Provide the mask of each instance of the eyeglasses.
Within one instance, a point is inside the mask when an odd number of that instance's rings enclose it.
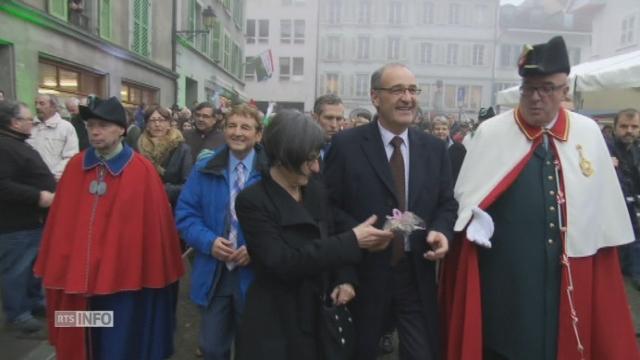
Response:
[[[151,118],[147,121],[150,123],[154,123],[156,124],[169,122],[169,120],[164,118]]]
[[[412,96],[419,95],[422,91],[423,90],[419,88],[414,86],[407,87],[399,86],[392,86],[394,87],[386,88],[376,88],[373,90],[380,91],[386,91],[393,95],[394,96],[401,96],[405,94],[407,92]]]
[[[194,112],[194,117],[199,118],[210,119],[214,117],[213,115],[205,114],[196,112],[195,114]]]
[[[519,91],[522,96],[532,96],[536,92],[541,96],[548,96],[557,90],[564,88],[566,84],[557,85],[551,84],[543,84],[545,85],[538,86],[528,85],[524,85],[520,86]]]

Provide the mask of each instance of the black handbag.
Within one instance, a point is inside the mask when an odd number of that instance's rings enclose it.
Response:
[[[335,306],[330,298],[324,297],[320,307],[319,328],[319,342],[324,360],[350,360],[355,357],[356,343],[355,332],[355,328],[352,315],[345,305]]]

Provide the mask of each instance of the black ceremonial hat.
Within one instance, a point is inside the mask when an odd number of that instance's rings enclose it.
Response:
[[[496,115],[494,109],[491,107],[487,107],[489,108],[482,108],[479,110],[478,119],[479,122],[489,119],[495,116]]]
[[[518,62],[518,71],[521,77],[548,75],[559,73],[570,74],[570,64],[567,49],[564,41],[561,36],[555,36],[546,43],[533,45],[525,45]]]
[[[85,121],[91,118],[99,119],[116,124],[126,129],[127,127],[127,119],[125,111],[119,100],[115,97],[111,97],[110,99],[104,100],[97,98],[88,105],[90,106],[79,106],[80,117]]]

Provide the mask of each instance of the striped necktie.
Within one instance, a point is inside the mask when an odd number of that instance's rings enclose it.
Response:
[[[234,170],[235,174],[235,180],[231,189],[230,200],[230,209],[231,221],[229,235],[229,240],[233,249],[237,249],[237,240],[239,225],[237,215],[235,209],[235,202],[236,198],[240,191],[244,188],[245,182],[245,165],[241,162],[236,165]],[[233,270],[236,264],[232,262],[227,262],[226,265],[229,270]]]

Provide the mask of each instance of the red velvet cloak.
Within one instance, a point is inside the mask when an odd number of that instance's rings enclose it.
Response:
[[[562,266],[559,319],[557,360],[597,360],[601,359],[614,360],[640,359],[640,353],[635,336],[621,273],[616,248],[602,248],[592,256],[569,259],[573,288],[573,302],[576,313],[572,312],[567,290],[570,283],[567,266]],[[444,360],[482,360],[483,354],[481,289],[477,249],[477,245],[469,241],[463,231],[456,240],[452,242],[452,247],[443,264],[439,300],[443,318],[443,348]],[[541,141],[541,131],[530,127],[523,123],[521,127],[525,135],[533,140],[530,151],[487,196],[478,206],[485,211],[516,179]],[[557,123],[551,131],[551,135],[561,140],[567,136],[568,127],[562,111]],[[583,352],[578,351],[579,345],[572,321],[573,313],[578,317],[577,328]]]
[[[111,166],[105,167],[106,194],[98,197],[89,192],[91,182],[97,179],[99,169],[104,165],[90,163],[95,155],[89,154],[90,148],[71,159],[58,185],[57,192],[46,223],[39,254],[34,269],[36,275],[43,278],[43,285],[47,291],[47,299],[50,341],[58,349],[58,358],[83,358],[84,332],[82,328],[54,328],[53,312],[57,310],[86,310],[86,299],[92,295],[111,294],[118,292],[139,290],[143,288],[162,288],[177,281],[184,272],[180,251],[179,239],[171,208],[162,183],[153,165],[143,157],[125,146],[121,158],[108,162]]]

